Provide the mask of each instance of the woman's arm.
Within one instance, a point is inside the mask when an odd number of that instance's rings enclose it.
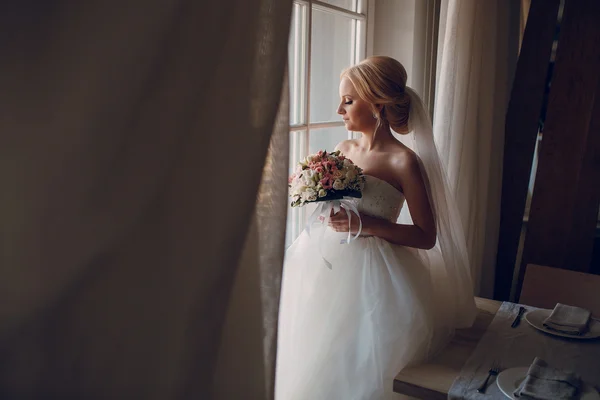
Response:
[[[413,225],[397,224],[383,219],[361,214],[362,228],[361,235],[370,235],[379,237],[389,242],[404,246],[425,249],[429,249],[434,246],[436,237],[425,231],[417,225]],[[342,210],[331,217],[329,226],[336,231],[341,232],[348,232],[348,221],[346,211]],[[358,230],[359,224],[356,215],[352,213],[351,231],[354,235]]]
[[[382,219],[360,214],[363,226],[362,233],[379,237],[392,243],[409,247],[429,249],[435,245],[436,239],[436,228],[433,213],[429,202],[425,185],[416,156],[413,155],[407,159],[399,161],[403,164],[394,169],[398,171],[396,176],[404,190],[404,195],[410,210],[413,225],[398,224]],[[348,226],[347,214],[345,210],[331,216],[330,225],[333,229],[339,232],[348,232]],[[356,233],[358,229],[358,217],[352,213],[351,232]]]

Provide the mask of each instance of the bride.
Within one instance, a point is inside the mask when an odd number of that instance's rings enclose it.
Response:
[[[348,130],[362,133],[362,138],[341,142],[336,148],[365,171],[363,197],[356,202],[360,215],[352,213],[350,225],[345,209],[331,216],[328,226],[313,225],[309,233],[305,230],[286,252],[281,295],[275,400],[357,400],[393,398],[393,378],[405,366],[426,359],[446,344],[455,328],[470,326],[475,314],[472,286],[462,229],[434,143],[430,119],[418,95],[406,85],[407,74],[403,66],[392,58],[379,56],[369,58],[341,72],[340,103],[337,111],[342,117]],[[340,244],[340,239],[358,231],[359,217],[363,227],[359,238],[347,244]]]

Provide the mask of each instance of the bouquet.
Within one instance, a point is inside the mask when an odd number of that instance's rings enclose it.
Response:
[[[331,152],[321,151],[317,153],[309,156],[297,165],[295,172],[289,178],[290,196],[292,200],[291,207],[303,206],[308,203],[320,202],[316,209],[308,219],[305,230],[310,237],[311,225],[318,220],[327,225],[329,221],[331,211],[338,213],[342,207],[348,210],[348,224],[350,229],[351,223],[350,211],[358,216],[359,229],[353,238],[349,228],[347,238],[339,242],[348,244],[359,236],[362,229],[362,223],[358,209],[347,197],[361,198],[365,180],[362,170],[349,159],[342,155],[340,151]],[[324,236],[320,236],[319,247],[323,261],[327,267],[331,269],[332,265],[323,255],[321,248]]]
[[[307,156],[305,160],[299,163],[295,171],[289,178],[290,196],[292,200],[291,207],[303,206],[307,203],[338,200],[348,197],[361,198],[365,180],[362,170],[349,159],[342,155],[340,151],[330,152],[320,151],[315,154]]]

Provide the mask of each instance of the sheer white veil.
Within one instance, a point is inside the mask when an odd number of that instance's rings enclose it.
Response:
[[[411,88],[407,86],[405,90],[410,97],[410,107],[408,124],[409,134],[395,136],[415,152],[420,157],[421,169],[428,191],[428,195],[435,217],[437,229],[437,244],[430,250],[417,250],[429,269],[437,302],[442,308],[436,317],[442,326],[451,329],[468,327],[472,325],[476,314],[471,269],[466,248],[466,240],[458,210],[448,184],[445,169],[441,163],[434,140],[432,124],[426,109],[419,95]],[[405,206],[399,218],[399,222],[404,223],[411,222],[409,209]]]

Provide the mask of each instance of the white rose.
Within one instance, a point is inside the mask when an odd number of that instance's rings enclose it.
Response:
[[[346,174],[346,179],[347,179],[351,181],[355,179],[357,175],[357,174],[356,170],[352,169],[350,169]]]
[[[305,158],[305,162],[306,164],[310,164],[311,162],[316,161],[316,157],[312,155],[310,155]]]
[[[324,189],[320,189],[318,193],[318,196],[319,198],[324,197],[328,194],[327,193]]]
[[[313,178],[315,173],[311,170],[307,170],[303,172],[302,179],[305,186],[312,187],[316,186],[316,182]]]
[[[337,170],[333,172],[332,175],[334,179],[339,179],[343,178],[344,175],[342,171],[338,170]]]
[[[340,179],[336,179],[333,184],[333,188],[336,190],[342,190],[344,189],[344,185]]]
[[[317,193],[315,190],[308,188],[310,189],[308,189],[302,193],[302,199],[305,201],[313,201],[317,200]]]
[[[299,196],[300,196],[305,192],[313,187],[309,183],[307,186],[303,180],[299,180],[299,182],[291,188],[292,192],[293,193]]]
[[[304,181],[301,179],[296,179],[292,182],[291,187],[291,192],[294,193],[298,193],[303,191],[305,187]]]
[[[304,181],[304,186],[311,188],[316,186],[314,181],[313,180],[309,178],[305,178]]]

